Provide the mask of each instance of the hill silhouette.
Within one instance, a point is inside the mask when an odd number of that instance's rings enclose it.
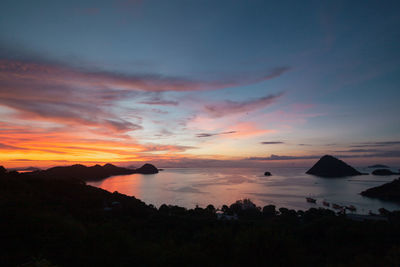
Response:
[[[157,173],[158,169],[153,165],[147,163],[140,168],[136,169],[130,169],[116,166],[112,164],[108,163],[102,166],[97,164],[93,166],[88,167],[80,164],[76,164],[71,166],[61,166],[50,168],[46,170],[37,171],[30,173],[33,175],[38,175],[42,177],[60,179],[74,179],[86,181],[93,181],[100,180],[116,175],[125,175],[138,173],[141,174],[150,174]]]
[[[330,155],[326,155],[322,157],[321,157],[317,163],[310,169],[305,173],[310,174],[322,177],[342,177],[349,176],[362,175],[362,174],[352,167],[341,160],[338,159]]]
[[[141,167],[135,170],[137,172],[135,173],[148,174],[153,174],[158,173],[158,170],[154,165],[146,163],[147,164],[145,164]]]
[[[392,182],[386,183],[380,186],[370,188],[362,192],[361,191],[361,195],[366,196],[372,198],[377,198],[383,200],[393,201],[400,202],[400,178],[393,180]]]
[[[74,179],[56,179],[43,177],[30,173],[7,172],[0,175],[0,206],[2,213],[0,237],[4,245],[0,251],[0,266],[398,266],[400,241],[397,237],[399,233],[400,212],[388,212],[388,220],[377,223],[373,221],[352,221],[342,215],[338,216],[331,210],[312,208],[306,211],[297,211],[285,208],[276,209],[273,205],[258,207],[249,200],[240,200],[229,206],[224,205],[222,218],[235,217],[232,221],[225,219],[218,219],[218,213],[212,205],[190,209],[163,204],[158,209],[135,198],[116,192],[112,193],[86,184]],[[81,169],[79,165],[73,168]]]

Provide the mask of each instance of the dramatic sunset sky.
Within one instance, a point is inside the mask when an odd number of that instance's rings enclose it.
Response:
[[[88,164],[111,162],[126,165],[150,162],[163,166],[238,166],[307,164],[324,154],[332,154],[359,165],[373,163],[400,164],[400,1],[305,1],[183,0],[46,1],[13,1],[3,0],[0,5],[0,164],[9,167],[36,166],[42,167],[78,163]]]

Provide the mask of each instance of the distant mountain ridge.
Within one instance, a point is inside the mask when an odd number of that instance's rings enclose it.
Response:
[[[132,169],[120,167],[108,163],[102,166],[97,164],[97,165],[87,167],[86,165],[77,164],[70,166],[61,166],[50,168],[46,170],[36,171],[32,172],[32,174],[37,175],[44,177],[56,178],[61,179],[77,179],[87,181],[95,181],[100,180],[116,175],[125,175],[138,173],[141,174],[153,174],[158,173],[158,169],[154,165],[146,163],[141,167],[137,169]]]

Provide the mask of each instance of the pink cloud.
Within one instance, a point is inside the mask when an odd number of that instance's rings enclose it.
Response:
[[[101,71],[87,71],[82,69],[61,65],[45,63],[38,63],[10,60],[0,60],[0,80],[10,82],[17,81],[28,81],[32,83],[49,84],[63,86],[69,85],[85,87],[108,88],[118,88],[136,91],[149,91],[153,92],[172,91],[214,90],[224,88],[241,86],[260,82],[272,79],[278,77],[290,69],[286,67],[275,68],[262,75],[241,75],[241,77],[210,81],[197,81],[184,78],[170,77],[159,75],[126,75],[117,73]]]

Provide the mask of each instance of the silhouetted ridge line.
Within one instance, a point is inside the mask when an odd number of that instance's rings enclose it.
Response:
[[[393,201],[400,202],[400,178],[393,180],[392,182],[386,183],[380,186],[370,188],[362,192],[361,191],[361,195],[366,196],[372,198],[377,198],[383,200]]]
[[[55,167],[40,171],[33,172],[31,173],[35,175],[39,175],[44,177],[48,177],[60,179],[75,179],[87,181],[91,181],[100,180],[116,175],[125,175],[138,173],[141,174],[153,174],[158,173],[158,169],[154,165],[146,163],[141,167],[137,169],[133,169],[118,167],[112,164],[108,163],[103,166],[97,164],[93,166],[88,167],[80,164],[76,164],[71,166],[61,166]]]
[[[329,155],[324,155],[326,156],[321,157],[319,161],[310,169],[305,173],[309,174],[314,175],[322,177],[342,177],[349,176],[362,175],[362,174],[352,167],[341,160]]]

